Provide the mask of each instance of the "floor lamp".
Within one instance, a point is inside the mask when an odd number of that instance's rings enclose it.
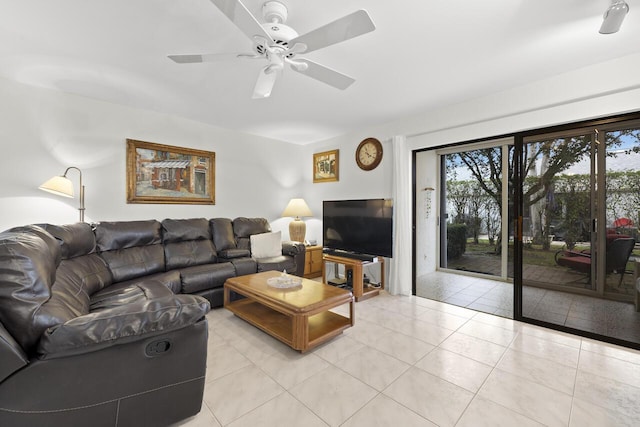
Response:
[[[82,183],[82,173],[80,169],[72,166],[67,168],[62,176],[55,176],[48,180],[39,187],[39,189],[61,196],[73,198],[74,196],[73,184],[66,176],[70,169],[77,170],[79,174],[80,200],[79,212],[80,222],[84,222],[85,201],[84,200],[85,189]]]
[[[305,242],[306,224],[299,217],[312,216],[310,209],[303,198],[292,198],[282,214],[282,217],[294,217],[294,220],[291,221],[289,225],[289,231],[291,241]]]

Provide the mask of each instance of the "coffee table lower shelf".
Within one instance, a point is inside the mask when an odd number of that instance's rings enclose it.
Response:
[[[229,302],[225,307],[239,317],[268,334],[297,350],[304,352],[340,334],[346,329],[352,326],[352,320],[339,314],[329,311],[323,311],[309,316],[303,315],[290,315],[279,312],[259,302],[246,298],[240,300]]]

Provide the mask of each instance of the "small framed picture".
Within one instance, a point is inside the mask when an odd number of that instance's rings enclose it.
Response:
[[[314,183],[339,181],[339,150],[333,150],[313,154],[313,181]]]

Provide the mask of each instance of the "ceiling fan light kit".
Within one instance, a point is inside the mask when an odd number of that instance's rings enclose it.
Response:
[[[248,37],[253,41],[253,53],[239,53],[232,56],[240,58],[267,60],[268,64],[260,71],[254,90],[253,99],[269,98],[277,78],[282,72],[285,62],[294,71],[341,90],[345,89],[356,81],[351,77],[305,58],[296,58],[298,54],[308,53],[374,31],[375,25],[366,11],[359,10],[302,35],[298,34],[294,29],[285,24],[288,17],[288,8],[280,1],[266,1],[262,7],[262,13],[265,23],[261,24],[240,0],[211,0],[212,3]],[[167,56],[177,64],[211,62],[229,59],[229,54],[181,54]]]
[[[603,22],[599,31],[602,34],[612,34],[618,32],[626,15],[629,10],[628,4],[623,0],[613,0],[610,6],[604,14],[603,18]]]

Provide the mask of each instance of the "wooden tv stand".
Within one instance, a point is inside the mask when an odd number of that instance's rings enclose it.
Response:
[[[376,262],[366,261],[330,254],[323,254],[322,273],[323,283],[326,283],[326,263],[342,264],[345,265],[345,269],[351,269],[353,272],[352,292],[356,300],[359,301],[378,295],[380,290],[384,288],[385,283],[384,276],[384,257],[378,257]],[[368,265],[376,264],[376,263],[380,264],[380,287],[365,286],[363,282],[363,266]]]

